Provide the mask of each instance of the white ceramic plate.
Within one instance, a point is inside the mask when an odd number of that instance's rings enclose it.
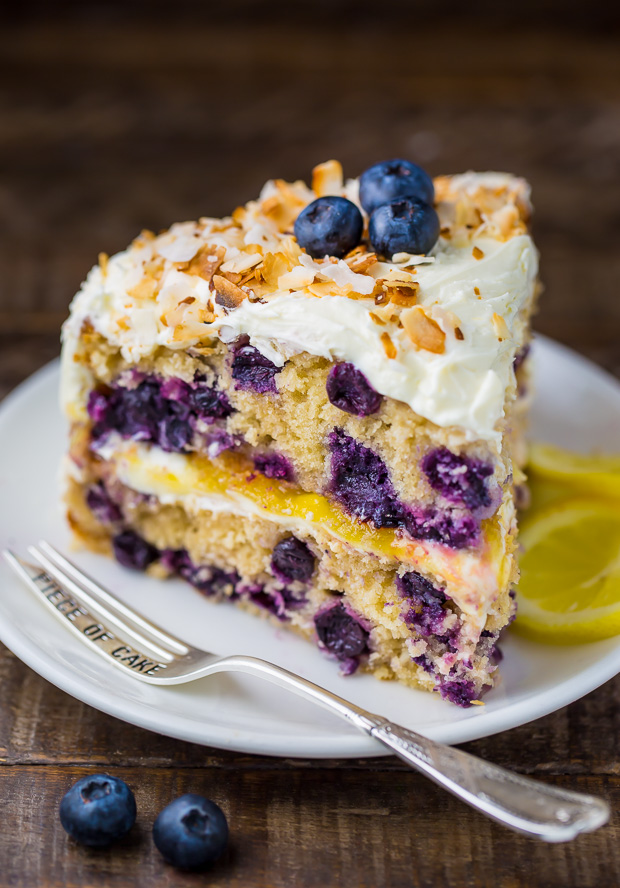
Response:
[[[485,697],[485,706],[459,709],[430,694],[367,676],[339,677],[337,667],[308,642],[230,606],[210,602],[182,581],[159,582],[129,572],[104,558],[81,552],[75,559],[128,602],[191,643],[221,654],[239,652],[270,659],[365,707],[440,741],[456,743],[478,738],[528,722],[557,709],[586,694],[620,671],[620,638],[576,647],[546,647],[510,635],[503,644],[502,682]],[[252,753],[312,757],[349,757],[381,754],[383,749],[339,719],[265,682],[245,676],[220,675],[188,685],[167,688],[145,685],[126,676],[80,644],[2,563],[0,570],[0,639],[31,668],[76,698],[126,721],[179,739]],[[0,410],[0,544],[24,553],[26,544],[44,536],[65,551],[70,544],[59,504],[59,465],[65,444],[65,429],[57,405],[58,367],[56,362],[42,369],[7,398]],[[570,448],[620,450],[620,384],[584,358],[548,340],[538,338],[534,351],[537,392],[533,413],[533,436]]]

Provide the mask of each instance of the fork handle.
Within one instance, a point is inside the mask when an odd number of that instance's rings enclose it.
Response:
[[[496,821],[518,832],[549,842],[561,842],[571,840],[580,833],[592,831],[605,824],[611,815],[607,802],[592,796],[569,791],[522,776],[458,749],[432,741],[378,716],[368,715],[372,725],[366,732],[389,748],[404,761],[470,805]]]
[[[295,692],[342,717],[388,748],[411,767],[425,775],[477,810],[513,830],[547,842],[569,841],[582,832],[593,831],[607,822],[611,813],[608,804],[599,798],[558,788],[517,774],[458,749],[433,741],[388,720],[365,710],[297,675],[266,661],[244,656],[223,657],[218,667],[255,674]]]

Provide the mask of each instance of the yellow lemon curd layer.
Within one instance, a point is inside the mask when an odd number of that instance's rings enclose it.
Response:
[[[510,512],[505,503],[494,517],[483,522],[480,545],[474,550],[456,550],[444,545],[407,538],[401,530],[378,528],[357,520],[323,495],[304,491],[292,483],[270,479],[254,470],[247,460],[236,454],[225,453],[214,460],[198,454],[167,453],[154,446],[129,441],[118,441],[101,455],[114,464],[118,479],[138,492],[155,496],[164,503],[177,502],[192,511],[203,509],[253,515],[308,532],[321,531],[362,552],[403,563],[440,577],[445,584],[447,592],[465,613],[481,617],[487,613],[490,605],[510,579],[512,560],[507,542]]]

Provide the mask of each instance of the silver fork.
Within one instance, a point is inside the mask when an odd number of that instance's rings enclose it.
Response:
[[[610,817],[610,808],[604,800],[540,783],[484,761],[468,753],[433,741],[375,714],[369,712],[285,669],[263,660],[243,655],[217,656],[184,643],[120,601],[45,541],[30,547],[29,551],[42,570],[23,561],[6,549],[3,554],[12,569],[78,637],[114,665],[140,681],[163,685],[171,685],[187,682],[222,671],[243,672],[261,677],[321,706],[341,717],[388,748],[408,764],[491,818],[515,831],[550,842],[566,841],[604,825]]]

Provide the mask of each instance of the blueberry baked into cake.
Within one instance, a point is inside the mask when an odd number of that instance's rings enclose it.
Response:
[[[345,183],[340,164],[332,160],[314,168],[311,189],[302,182],[268,181],[259,197],[225,217],[177,224],[161,235],[143,232],[127,250],[110,258],[102,254],[73,302],[63,335],[62,398],[71,425],[67,494],[68,520],[77,537],[95,550],[112,553],[122,565],[160,576],[179,575],[210,598],[233,601],[301,632],[349,673],[359,669],[434,691],[455,704],[468,706],[493,684],[499,656],[496,639],[514,615],[516,499],[520,491],[529,325],[537,288],[537,254],[528,232],[529,190],[524,180],[496,172],[431,178],[415,164],[398,160],[378,164]]]

